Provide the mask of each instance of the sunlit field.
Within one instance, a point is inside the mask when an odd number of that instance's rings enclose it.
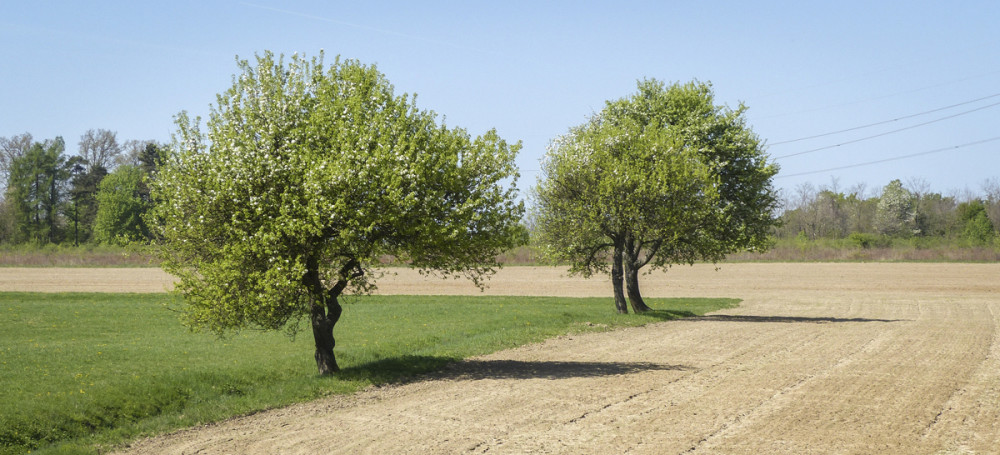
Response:
[[[351,393],[369,385],[392,382],[439,369],[450,362],[567,333],[604,330],[700,314],[739,303],[731,299],[648,299],[655,312],[640,316],[617,316],[608,298],[593,298],[388,296],[346,297],[344,315],[334,332],[338,343],[336,351],[343,372],[334,378],[317,376],[312,353],[312,337],[308,330],[291,337],[285,333],[246,330],[221,339],[210,333],[192,333],[178,322],[179,298],[163,294],[62,294],[0,293],[0,421],[0,453],[93,453],[137,435],[151,434],[332,394]]]

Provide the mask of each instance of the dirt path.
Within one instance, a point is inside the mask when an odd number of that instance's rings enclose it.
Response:
[[[744,298],[741,307],[698,319],[668,322],[642,328],[567,337],[467,361],[425,380],[297,405],[139,442],[128,453],[230,453],[253,454],[286,453],[649,453],[1000,453],[1000,265],[922,264],[736,264],[716,272],[709,266],[687,267],[645,277],[646,294],[664,296],[720,296]],[[607,282],[559,278],[562,271],[542,268],[509,268],[496,278],[488,293],[572,295],[606,294]],[[457,294],[475,290],[460,282],[426,280],[406,271],[382,281],[382,292]],[[0,272],[0,290],[8,282]]]

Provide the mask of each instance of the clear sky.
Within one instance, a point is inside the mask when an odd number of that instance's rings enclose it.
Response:
[[[119,140],[148,139],[169,142],[173,116],[183,109],[206,118],[211,102],[231,84],[236,55],[246,59],[261,51],[315,55],[323,48],[330,62],[337,55],[376,64],[400,93],[418,93],[418,105],[477,135],[494,126],[507,141],[524,141],[518,162],[522,172],[521,189],[534,184],[547,143],[602,108],[604,101],[630,95],[638,79],[655,78],[669,82],[696,79],[713,83],[718,104],[747,104],[749,125],[769,144],[768,151],[782,167],[775,184],[791,192],[804,182],[828,186],[835,178],[842,190],[863,182],[871,192],[894,179],[927,181],[935,191],[979,190],[985,179],[1000,177],[1000,1],[787,1],[783,2],[731,1],[437,1],[433,2],[213,0],[145,1],[0,1],[0,137],[31,132],[37,141],[63,135],[72,154],[87,128],[116,130]],[[782,142],[874,124],[868,127],[790,143]]]

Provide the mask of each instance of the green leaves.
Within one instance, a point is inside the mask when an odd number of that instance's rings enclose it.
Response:
[[[70,173],[64,156],[65,144],[60,136],[54,140],[43,143],[34,143],[23,156],[18,157],[11,162],[10,176],[8,184],[8,195],[14,206],[15,221],[20,231],[15,234],[18,240],[39,243],[54,243],[60,239],[61,233],[59,218]]]
[[[124,164],[102,180],[98,187],[97,197],[98,207],[94,223],[94,238],[100,242],[123,245],[130,242],[142,240],[148,238],[149,232],[143,217],[149,206],[148,202],[143,200],[140,194],[144,173],[139,167]]]
[[[350,281],[357,290],[372,286],[370,267],[384,254],[408,259],[414,266],[447,274],[462,274],[476,281],[493,269],[497,253],[511,246],[523,208],[517,200],[515,157],[521,144],[508,144],[492,131],[474,139],[466,131],[437,125],[433,112],[419,110],[408,95],[395,96],[391,85],[375,67],[338,59],[327,68],[321,58],[292,57],[288,63],[266,52],[253,62],[239,61],[240,72],[212,109],[205,134],[184,114],[179,115],[173,154],[151,187],[158,204],[154,214],[160,223],[165,268],[181,278],[179,288],[188,302],[191,323],[217,330],[248,326],[275,328],[308,310],[308,300],[319,298],[303,282],[308,263],[316,263],[327,287],[345,278],[337,273],[344,265],[356,260],[367,273]]]
[[[638,250],[631,252],[638,267],[650,263],[657,267],[703,260],[715,261],[740,248],[765,248],[768,228],[774,223],[775,193],[770,181],[777,171],[776,165],[769,163],[758,138],[745,124],[742,106],[735,110],[714,105],[711,85],[695,82],[667,86],[655,80],[639,81],[636,93],[627,98],[609,101],[601,112],[552,143],[542,165],[543,175],[535,189],[536,207],[534,220],[549,256],[572,263],[572,271],[587,274],[606,270],[607,253],[618,244],[621,249],[628,238]],[[651,256],[645,260],[637,256],[641,251]]]

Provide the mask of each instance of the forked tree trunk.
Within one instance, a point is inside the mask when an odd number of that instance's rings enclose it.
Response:
[[[311,322],[315,343],[315,358],[319,374],[324,375],[334,374],[340,370],[334,354],[335,340],[333,334],[334,327],[341,317],[342,308],[338,301],[338,297],[346,285],[347,278],[344,276],[356,262],[350,261],[341,272],[341,278],[332,289],[327,290],[320,278],[318,260],[312,256],[306,259],[307,272],[303,278],[305,285],[309,288],[311,297]]]
[[[343,310],[335,297],[332,302],[326,302],[328,308],[323,308],[322,304],[314,303],[312,307],[312,321],[313,337],[316,341],[316,367],[321,375],[328,375],[340,371],[340,367],[337,363],[337,359],[333,354],[333,348],[338,344],[333,338],[333,328],[340,319],[340,314]]]
[[[614,291],[614,299],[617,312],[621,314],[628,314],[628,309],[623,290],[623,250],[621,246],[616,245],[614,248],[612,270],[611,275]]]

